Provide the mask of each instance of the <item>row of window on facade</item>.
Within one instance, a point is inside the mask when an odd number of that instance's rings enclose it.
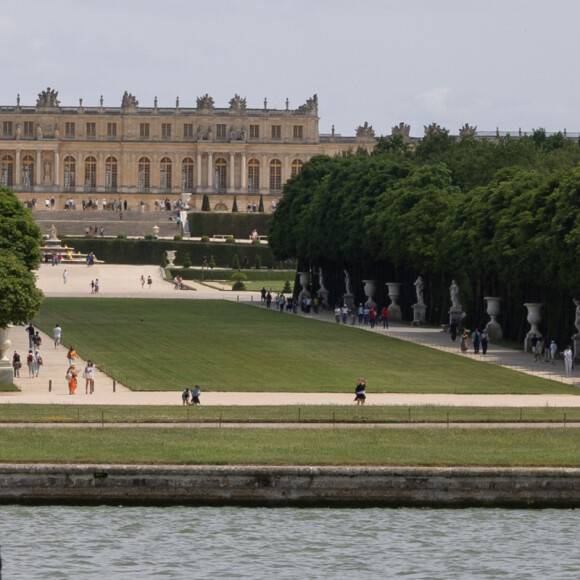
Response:
[[[183,123],[183,138],[207,137],[207,134],[200,134],[200,127],[194,132],[194,123]],[[19,124],[14,134],[14,123],[10,121],[3,121],[3,137],[20,136]],[[76,122],[64,122],[64,136],[70,138],[77,137]],[[36,135],[34,121],[24,121],[22,136],[27,137],[33,137]],[[166,139],[173,138],[173,123],[161,123],[161,138]],[[216,139],[226,139],[233,136],[228,134],[226,124],[217,124],[215,133]],[[86,122],[85,137],[92,138],[97,138],[97,124],[93,122]],[[275,124],[270,126],[271,132],[270,136],[272,140],[282,140],[282,126]],[[140,130],[139,137],[144,138],[149,138],[151,134],[151,123],[140,123]],[[260,139],[260,130],[261,126],[252,124],[249,128],[249,139],[254,140]],[[292,138],[296,140],[303,140],[303,125],[293,125],[292,130]],[[111,122],[107,124],[107,138],[117,138],[117,123]],[[236,137],[241,136],[236,133]]]
[[[164,189],[170,189],[174,186],[173,179],[173,161],[167,157],[160,159],[159,171],[159,188]],[[138,185],[139,191],[145,191],[151,188],[151,162],[147,157],[141,157],[138,162]],[[214,185],[217,191],[221,191],[227,189],[227,177],[228,165],[226,159],[219,157],[214,164]],[[194,189],[194,163],[192,158],[183,158],[181,165],[181,188],[185,191]],[[3,187],[12,187],[14,183],[14,158],[10,155],[2,156],[0,182]],[[116,189],[118,185],[118,160],[112,156],[105,159],[105,188]],[[77,187],[77,163],[75,157],[67,156],[64,160],[64,184],[65,189]],[[248,191],[260,191],[260,161],[252,157],[247,164]],[[92,189],[97,187],[97,161],[95,157],[89,156],[84,161],[84,187]],[[34,158],[30,155],[25,155],[22,160],[21,169],[21,184],[26,187],[35,185],[34,173],[35,165]],[[271,191],[280,191],[282,187],[282,164],[280,160],[274,158],[269,164],[269,187]],[[295,159],[291,165],[291,176],[299,173],[303,165],[301,159]]]

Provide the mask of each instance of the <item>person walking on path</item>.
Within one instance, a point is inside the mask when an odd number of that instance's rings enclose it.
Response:
[[[552,340],[550,344],[549,350],[550,352],[550,358],[552,365],[555,365],[555,358],[558,348],[558,347],[554,340]]]
[[[78,358],[76,351],[72,345],[67,353],[67,357],[69,364],[69,366],[73,366],[75,363],[75,359]]]
[[[34,348],[34,341],[35,329],[31,322],[26,328],[26,332],[28,333],[29,337],[29,347],[30,349]]]
[[[27,357],[27,362],[29,374],[29,378],[34,378],[35,374],[34,363],[34,354],[32,349],[29,349]]]
[[[63,272],[63,283],[66,284],[67,282],[68,277],[68,273],[66,269]]]
[[[90,284],[91,292],[92,295],[95,291],[95,283],[93,279]]]
[[[383,329],[388,329],[389,327],[389,318],[390,312],[387,306],[383,306],[381,313],[381,316],[383,324]]]
[[[471,337],[474,350],[474,354],[478,354],[479,352],[481,336],[477,328],[476,328],[472,334],[472,337]]]
[[[485,328],[480,335],[481,341],[482,354],[486,356],[489,341],[489,337],[487,332]]]
[[[151,276],[149,275],[147,279],[148,290],[149,289],[151,289],[153,281],[152,280]]]
[[[100,285],[99,284],[99,280],[97,279],[95,279],[94,290],[95,294],[98,294],[99,292]]]
[[[569,344],[563,353],[565,365],[565,369],[566,377],[572,377],[573,356],[573,352]]]
[[[361,377],[358,381],[355,390],[355,397],[354,401],[359,405],[364,405],[366,401],[366,389],[367,383],[365,377]]]
[[[534,362],[540,362],[542,353],[543,345],[543,341],[541,336],[540,336],[537,341],[534,353]]]
[[[195,407],[196,406],[200,405],[200,398],[201,390],[199,386],[200,385],[195,385],[195,386],[192,393],[192,403]]]
[[[39,331],[36,331],[33,339],[34,347],[35,349],[39,349],[42,343],[42,339],[39,333]]]
[[[22,365],[20,355],[16,352],[18,351],[14,351],[12,362],[13,369],[14,373],[14,377],[20,377],[20,369]]]
[[[95,374],[95,369],[99,367],[103,363],[95,364],[92,360],[88,360],[82,376],[86,379],[85,390],[85,394],[93,394],[95,386],[94,382]]]
[[[67,370],[65,377],[68,383],[69,395],[75,394],[77,386],[78,369],[77,371],[75,364],[71,364]]]
[[[37,349],[34,354],[34,367],[35,377],[38,377],[39,375],[40,366],[43,364],[43,360],[41,355],[39,351]]]
[[[450,325],[449,330],[450,336],[452,341],[455,342],[457,335],[457,324],[455,320],[453,320]]]
[[[468,348],[468,337],[467,332],[463,331],[460,342],[460,348],[462,353],[466,355]]]
[[[182,403],[183,405],[187,405],[189,404],[190,394],[190,390],[191,389],[187,388],[183,390],[182,395]]]
[[[58,349],[60,345],[61,339],[62,330],[58,323],[57,323],[53,330],[54,348]]]
[[[140,278],[141,286],[143,290],[145,283],[145,278],[143,274],[142,274]]]

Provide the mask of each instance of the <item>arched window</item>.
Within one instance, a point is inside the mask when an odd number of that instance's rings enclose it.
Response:
[[[2,158],[0,183],[2,187],[13,187],[13,178],[14,162],[12,156],[8,155],[4,155]]]
[[[218,158],[215,163],[215,187],[216,191],[225,191],[227,186],[226,184],[227,172],[227,161],[223,158]]]
[[[182,191],[189,191],[193,190],[194,168],[194,163],[192,158],[184,158],[182,162]]]
[[[270,162],[270,191],[281,191],[281,171],[282,165],[279,159],[275,159]]]
[[[254,192],[259,191],[260,185],[260,164],[258,160],[253,158],[248,161],[248,191]]]
[[[138,166],[138,188],[140,192],[147,191],[150,189],[150,162],[148,158],[143,157],[139,159]]]
[[[96,158],[90,156],[85,159],[85,172],[84,181],[85,191],[93,191],[96,187]]]
[[[67,189],[74,188],[76,185],[76,163],[75,158],[71,156],[67,156],[64,160],[64,188]]]
[[[116,191],[118,184],[118,163],[116,157],[109,157],[106,159],[105,176],[105,184],[107,191]]]
[[[171,189],[172,185],[172,163],[170,158],[166,157],[161,159],[160,166],[160,186],[161,190]]]
[[[291,165],[291,175],[294,176],[298,174],[299,174],[302,169],[303,165],[303,162],[299,159],[294,159]]]
[[[34,186],[34,161],[33,156],[27,155],[23,158],[22,165],[22,185],[26,187]]]

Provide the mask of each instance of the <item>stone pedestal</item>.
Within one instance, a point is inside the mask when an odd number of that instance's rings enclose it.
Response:
[[[390,305],[388,306],[389,310],[389,321],[401,321],[402,317],[401,308],[397,303],[400,293],[401,283],[387,282],[386,284],[388,288],[388,295],[391,301]]]
[[[365,305],[369,308],[374,307],[376,311],[377,306],[376,302],[372,299],[376,291],[376,280],[363,280],[364,285],[365,283],[364,289],[365,295],[367,298]]]
[[[328,305],[328,290],[324,289],[320,289],[318,293],[321,297],[324,305]]]
[[[13,372],[11,360],[8,357],[9,352],[12,344],[9,338],[9,334],[10,328],[0,328],[0,382],[11,383],[13,382]]]
[[[414,314],[412,325],[415,326],[420,326],[426,324],[426,320],[425,316],[426,312],[426,305],[422,304],[415,304],[412,306]]]
[[[486,330],[491,341],[503,338],[503,332],[500,324],[496,321],[496,317],[500,314],[500,304],[503,298],[497,297],[484,297],[484,299],[487,303],[487,313],[490,317],[491,320],[486,324]]]
[[[181,209],[180,214],[180,219],[182,234],[185,237],[190,237],[190,228],[189,224],[187,211]]]
[[[343,296],[343,298],[344,304],[346,304],[351,309],[354,304],[354,295],[349,293],[345,293]]]
[[[539,329],[539,325],[542,319],[541,310],[544,303],[525,303],[524,305],[528,311],[527,320],[531,327],[524,339],[524,352],[528,352],[528,347],[531,346],[531,337],[535,334],[538,338],[542,335]]]
[[[573,337],[573,347],[574,357],[576,358],[580,356],[580,334],[578,334]]]
[[[301,302],[304,297],[310,297],[311,295],[308,290],[308,286],[310,283],[310,274],[307,270],[303,272],[299,272],[299,278],[302,289],[299,295],[298,299],[299,303]]]

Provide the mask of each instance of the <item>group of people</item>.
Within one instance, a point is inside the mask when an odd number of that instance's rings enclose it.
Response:
[[[69,395],[75,394],[78,384],[78,376],[81,370],[77,368],[76,361],[79,358],[77,353],[73,346],[71,346],[66,354],[69,366],[66,372],[65,378],[68,385]],[[97,364],[91,360],[87,360],[82,376],[85,380],[85,394],[93,394],[95,387],[95,370],[103,363]]]
[[[151,276],[149,275],[146,280],[144,275],[141,275],[140,278],[141,287],[144,288],[145,284],[147,284],[147,286],[150,290],[151,289],[153,281]]]
[[[98,279],[94,279],[96,280],[92,280],[89,286],[90,286],[91,290],[91,294],[98,294],[100,289],[100,284]]]
[[[486,355],[489,343],[489,336],[485,327],[480,333],[477,327],[471,334],[471,343],[475,354],[479,354],[481,348],[482,355]],[[460,342],[460,350],[465,354],[469,348],[469,338],[467,332],[463,329]],[[456,334],[456,327],[450,330],[452,339],[455,340],[454,333]]]
[[[545,363],[550,363],[555,364],[556,356],[558,352],[558,346],[555,341],[543,336],[538,336],[533,332],[530,339],[532,354],[534,358],[534,362],[542,362],[542,358]],[[565,373],[568,378],[572,376],[574,354],[571,345],[568,345],[561,354],[564,360],[565,368]]]
[[[183,390],[182,395],[182,405],[188,405],[190,404],[195,406],[200,405],[200,398],[201,390],[198,384],[193,389],[187,388]]]

